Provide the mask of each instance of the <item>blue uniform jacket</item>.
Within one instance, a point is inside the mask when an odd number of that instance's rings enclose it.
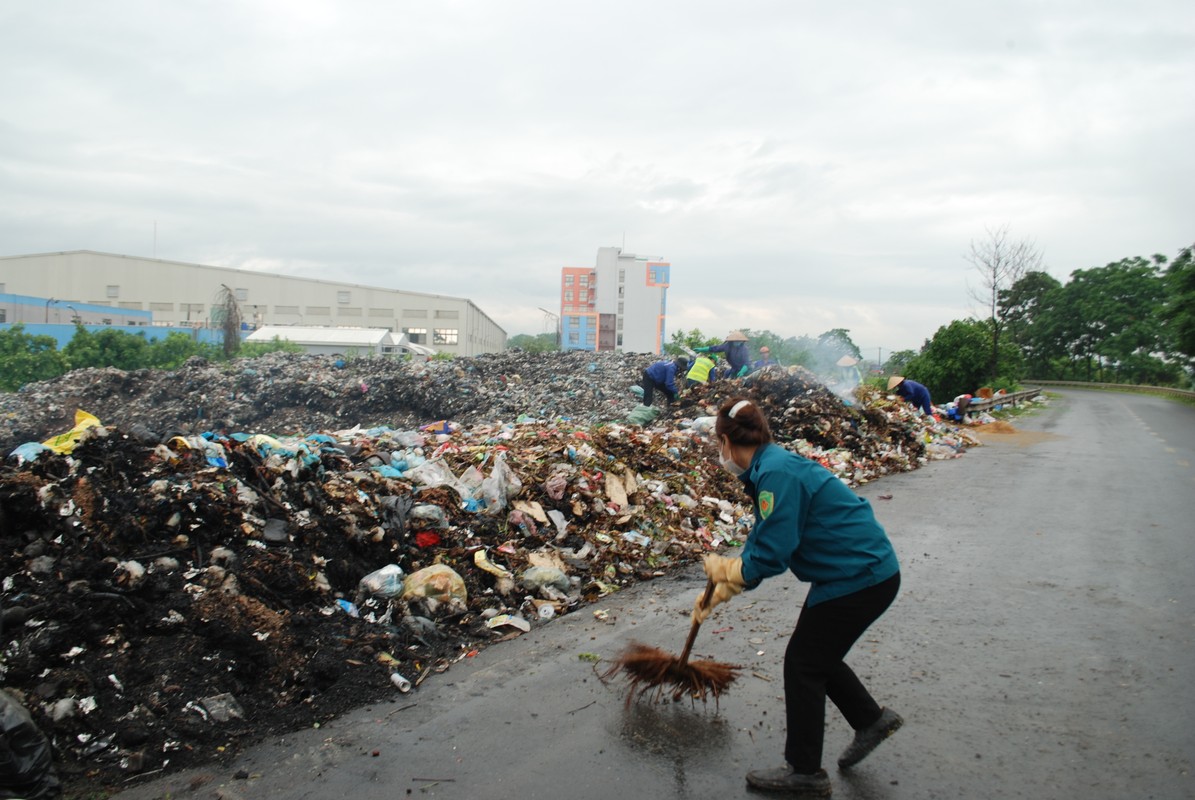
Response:
[[[742,552],[742,574],[747,588],[754,588],[764,579],[789,570],[799,579],[812,584],[805,602],[807,606],[851,594],[887,580],[899,571],[899,564],[890,540],[868,503],[823,466],[771,443],[757,448],[750,465],[740,478],[755,504],[755,523]]]
[[[926,415],[933,415],[932,403],[929,391],[925,386],[909,379],[904,379],[895,389],[896,394],[922,410]]]
[[[667,393],[676,394],[677,390],[675,382],[676,370],[675,362],[671,361],[660,361],[652,364],[646,368],[645,373],[656,382],[664,386]]]
[[[708,352],[724,352],[729,365],[731,377],[737,376],[739,372],[750,360],[750,354],[746,342],[738,341],[732,341],[709,347]]]

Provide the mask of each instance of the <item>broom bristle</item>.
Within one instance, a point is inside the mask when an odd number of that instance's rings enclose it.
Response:
[[[631,679],[627,699],[628,706],[636,697],[657,688],[657,699],[663,695],[666,689],[671,689],[673,699],[678,699],[686,694],[706,702],[710,694],[716,700],[738,676],[740,666],[709,660],[690,661],[683,664],[674,656],[664,650],[639,643],[630,643],[602,676],[603,680],[611,678],[621,671]]]

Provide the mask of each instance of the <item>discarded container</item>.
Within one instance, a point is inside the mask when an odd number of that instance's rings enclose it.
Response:
[[[412,686],[411,682],[398,672],[392,672],[390,676],[391,683],[402,693],[407,693],[411,690]]]
[[[549,586],[565,591],[570,587],[568,576],[561,570],[551,567],[533,566],[526,569],[519,578],[526,589],[536,590]]]
[[[47,800],[59,797],[61,787],[54,767],[52,751],[48,739],[32,720],[27,710],[8,694],[0,689],[0,738],[4,743],[4,754],[0,761],[0,786],[15,793],[3,793],[4,797],[19,797],[31,800]]]
[[[401,597],[405,600],[415,598],[424,598],[446,603],[456,600],[464,603],[467,599],[467,593],[464,581],[453,569],[445,565],[436,564],[417,571],[407,578]]]
[[[486,622],[486,627],[492,629],[506,626],[513,627],[521,631],[526,632],[530,631],[530,623],[525,619],[519,616],[508,614],[501,614],[492,618]]]

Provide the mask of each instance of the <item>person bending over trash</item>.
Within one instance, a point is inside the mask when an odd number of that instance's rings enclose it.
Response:
[[[729,377],[741,377],[749,372],[750,354],[746,344],[748,340],[744,333],[736,330],[729,333],[722,344],[706,347],[693,348],[698,353],[724,353],[729,365]]]
[[[888,382],[888,389],[918,408],[927,416],[933,417],[934,414],[929,390],[923,385],[899,375],[893,375]]]
[[[696,356],[691,367],[686,374],[686,384],[687,388],[691,388],[696,385],[701,384],[707,384],[711,379],[712,374],[716,379],[715,364],[716,355],[712,358],[708,355],[703,353]]]
[[[755,522],[739,558],[707,555],[703,568],[716,587],[709,607],[698,596],[692,619],[703,623],[713,607],[786,571],[811,584],[786,650],[783,667],[787,731],[783,767],[747,772],[749,786],[805,798],[830,796],[831,783],[822,765],[826,697],[834,703],[855,731],[854,739],[838,759],[839,769],[852,768],[904,723],[899,714],[878,704],[844,660],[853,645],[895,599],[901,582],[900,568],[893,546],[869,504],[823,466],[774,444],[768,423],[758,405],[737,396],[721,405],[714,425],[720,465],[740,480],[754,504]]]
[[[641,378],[641,382],[643,390],[643,405],[650,407],[653,403],[654,393],[658,391],[663,393],[668,404],[674,403],[677,399],[677,391],[676,378],[678,374],[683,375],[688,368],[687,359],[680,357],[673,361],[661,361],[655,362],[644,369]]]

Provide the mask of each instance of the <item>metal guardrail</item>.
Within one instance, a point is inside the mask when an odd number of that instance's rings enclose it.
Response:
[[[1034,380],[1026,380],[1026,383],[1067,388],[1077,388],[1122,391],[1128,391],[1167,396],[1189,400],[1195,400],[1195,392],[1168,387],[1162,387],[1142,385],[1102,383],[1074,381]]]
[[[989,399],[974,397],[966,408],[967,413],[987,411],[997,406],[1014,405],[1022,401],[1031,399],[1039,395],[1043,391],[1039,388],[1025,390],[999,395]]]

